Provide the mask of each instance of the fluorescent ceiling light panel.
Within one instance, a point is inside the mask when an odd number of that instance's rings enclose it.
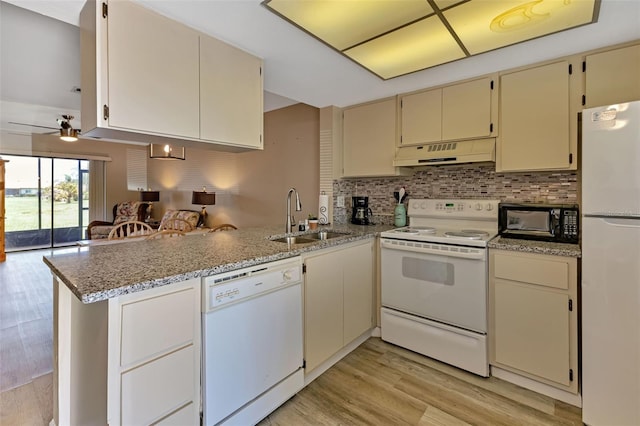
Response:
[[[460,39],[471,55],[477,54],[544,36],[592,22],[595,4],[595,0],[536,0],[532,1],[502,0],[475,0],[460,5],[443,12],[444,16]]]
[[[262,4],[270,10],[356,62],[384,80],[561,31],[596,22],[601,0],[264,0]]]
[[[448,30],[436,16],[428,18],[345,51],[343,53],[382,78],[387,79],[466,57],[465,53],[451,36]]]
[[[337,50],[342,51],[370,39],[403,26],[416,20],[434,14],[433,10],[427,1],[423,0],[382,1],[376,0],[272,0],[268,2],[268,7],[283,17]]]

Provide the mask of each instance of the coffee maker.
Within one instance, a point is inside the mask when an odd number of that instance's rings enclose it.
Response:
[[[368,197],[362,196],[352,196],[352,214],[351,223],[359,225],[370,225],[370,217],[372,216],[372,212],[368,205]]]

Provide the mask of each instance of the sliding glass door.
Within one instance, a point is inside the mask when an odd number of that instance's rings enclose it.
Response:
[[[3,159],[9,160],[6,169],[6,249],[10,251],[71,245],[82,238],[88,219],[88,211],[89,187],[88,183],[89,161],[85,160],[38,157],[8,156],[3,154]]]

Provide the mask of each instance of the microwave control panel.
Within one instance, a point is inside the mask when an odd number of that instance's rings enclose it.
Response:
[[[578,211],[567,210],[569,211],[564,211],[563,226],[563,234],[567,237],[574,238],[578,238]]]

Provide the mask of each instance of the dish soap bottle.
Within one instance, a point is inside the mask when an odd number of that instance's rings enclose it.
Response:
[[[403,186],[399,191],[398,198],[398,203],[394,210],[394,225],[397,227],[402,227],[406,226],[406,209],[403,203],[403,199],[405,194],[405,190]]]

